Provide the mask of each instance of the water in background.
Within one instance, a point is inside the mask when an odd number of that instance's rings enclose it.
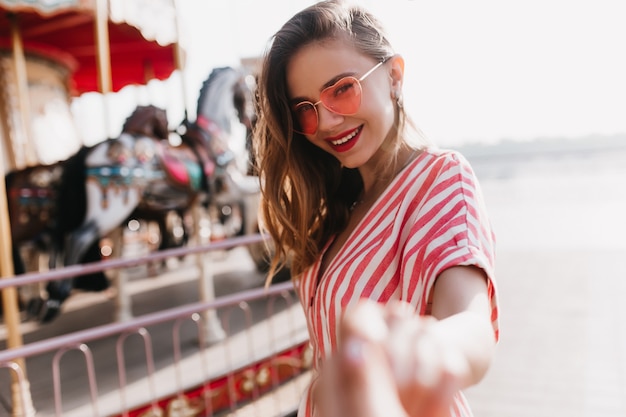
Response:
[[[508,249],[539,248],[548,249],[601,248],[614,249],[626,247],[626,138],[609,141],[600,141],[590,138],[582,141],[543,141],[489,146],[467,147],[460,150],[471,163],[482,186],[488,210],[498,238],[498,244]]]

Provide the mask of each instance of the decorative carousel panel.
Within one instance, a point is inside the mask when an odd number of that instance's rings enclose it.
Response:
[[[64,62],[56,60],[52,57],[26,50],[26,68],[28,84],[28,118],[25,122],[30,123],[28,131],[24,131],[19,120],[19,106],[16,88],[15,68],[11,51],[0,49],[0,65],[2,69],[0,77],[1,119],[4,149],[8,156],[11,151],[15,161],[15,167],[7,161],[7,169],[34,165],[38,163],[49,164],[65,159],[77,151],[82,144],[71,113],[68,83],[71,71]]]

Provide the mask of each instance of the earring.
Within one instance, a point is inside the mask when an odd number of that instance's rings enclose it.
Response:
[[[403,107],[403,103],[402,96],[399,91],[395,90],[394,89],[393,95],[395,100],[398,107],[398,108],[402,108]]]

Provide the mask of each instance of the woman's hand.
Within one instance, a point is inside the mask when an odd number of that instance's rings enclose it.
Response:
[[[419,316],[409,304],[402,302],[391,302],[385,305],[368,300],[362,300],[342,317],[338,353],[324,366],[317,390],[318,404],[325,413],[319,414],[324,417],[352,416],[357,417],[404,417],[408,416],[435,417],[449,416],[449,409],[456,392],[478,382],[484,377],[494,353],[496,341],[491,321],[491,311],[485,276],[479,268],[458,266],[449,268],[439,275],[432,295],[432,316]]]
[[[397,386],[383,341],[389,331],[382,315],[382,309],[372,302],[367,301],[362,303],[345,315],[341,327],[341,340],[337,354],[326,362],[316,386],[317,417],[408,417],[401,403]]]
[[[383,346],[395,381],[402,406],[408,415],[432,417],[449,416],[449,408],[455,393],[459,390],[462,380],[468,372],[468,364],[459,350],[448,344],[445,337],[438,331],[438,320],[428,316],[417,316],[413,309],[406,303],[394,302],[384,307],[368,301],[363,301],[357,308],[363,310],[371,310],[369,322],[374,320],[375,314],[382,317],[387,328],[387,334],[379,343]],[[359,326],[354,320],[359,317],[346,316],[346,327],[350,325]]]
[[[417,317],[407,304],[393,303],[385,306],[363,299],[356,307],[346,313],[341,324],[341,340],[337,355],[326,363],[321,378],[318,382],[319,415],[325,417],[349,416],[354,417],[402,417],[413,416],[432,417],[449,416],[449,406],[458,387],[458,378],[466,372],[465,365],[459,355],[443,344],[436,331],[436,320],[428,317]]]

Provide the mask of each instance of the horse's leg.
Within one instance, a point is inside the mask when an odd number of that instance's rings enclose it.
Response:
[[[19,244],[13,243],[12,250],[14,275],[20,275],[26,273],[28,270],[25,264]],[[19,309],[22,310],[23,304],[23,300],[30,300],[35,298],[37,294],[33,294],[32,286],[37,284],[32,284],[28,286],[17,287],[18,303]],[[30,250],[30,247],[27,249]]]
[[[258,177],[248,176],[240,180],[241,185],[243,220],[243,233],[246,235],[252,235],[260,233],[259,216],[261,192]],[[248,245],[248,251],[256,267],[257,271],[264,273],[268,271],[271,255],[269,246],[267,242],[259,242]]]
[[[158,251],[169,249],[175,247],[175,243],[170,233],[167,220],[168,216],[167,212],[166,212],[159,216],[156,222],[158,226],[160,239]],[[166,259],[162,259],[164,260],[159,261],[161,268],[165,268],[167,265]],[[155,265],[153,268],[157,268]],[[154,274],[156,276],[156,270]]]
[[[100,236],[98,225],[91,221],[84,224],[80,227],[69,234],[66,240],[64,263],[67,266],[79,264],[84,257],[99,240]],[[48,311],[42,320],[49,321],[56,317],[60,311],[61,304],[69,297],[71,292],[74,287],[74,278],[66,278],[58,281],[52,281],[47,284],[46,288],[48,292]]]
[[[25,263],[22,257],[21,251],[18,244],[13,243],[12,250],[14,275],[20,275],[26,273],[27,269],[26,268]]]
[[[65,266],[78,264],[91,245],[99,238],[99,231],[97,225],[91,221],[84,224],[80,227],[69,234],[66,241],[65,250]],[[51,321],[59,315],[62,303],[70,296],[73,286],[73,278],[67,278],[55,281],[50,281],[46,286],[48,298],[39,313],[39,318],[41,322],[46,323]]]
[[[213,301],[215,297],[213,273],[211,259],[208,253],[198,253],[196,256],[196,262],[199,272],[199,291],[201,301],[206,302]],[[206,332],[204,336],[204,341],[209,344],[216,343],[223,340],[226,336],[215,310],[208,310],[204,312],[204,319],[206,327]],[[194,228],[196,243],[200,245],[203,241],[200,228],[203,210],[201,204],[195,203],[192,209],[192,213],[194,220]]]
[[[100,185],[89,181],[85,184],[87,199],[87,211],[84,223],[79,227],[68,234],[64,248],[64,258],[66,266],[75,265],[79,263],[89,248],[103,236],[109,233],[121,224],[137,206],[139,199],[138,191],[132,188],[123,192],[113,188],[105,190],[107,204],[103,205],[103,193]],[[48,299],[40,315],[41,322],[48,322],[55,318],[60,312],[62,303],[70,296],[73,286],[73,279],[69,278],[58,281],[50,281],[47,285]]]
[[[41,282],[34,285],[32,298],[29,298],[27,306],[27,314],[29,319],[35,318],[36,319],[42,321],[41,318],[47,316],[47,308],[46,301],[48,297],[45,290],[47,285]],[[47,249],[47,256],[40,258],[38,271],[46,271],[56,269],[57,265],[62,264],[62,254],[58,246],[53,239]]]
[[[14,244],[12,248],[13,254],[14,275],[20,275],[29,272],[45,271],[48,268],[43,264],[42,259],[45,258],[45,253],[34,244],[30,243],[25,245]],[[41,295],[42,283],[35,283],[21,286],[17,288],[19,311],[26,309],[26,320],[30,319],[36,316],[43,303]]]
[[[160,238],[159,247],[156,249],[159,251],[168,249],[174,247],[173,243],[168,230],[167,219],[167,211],[166,213],[160,214],[157,219],[156,222],[158,226]]]
[[[73,288],[87,291],[98,292],[103,291],[109,288],[110,284],[108,278],[103,271],[96,272],[77,276],[73,278]],[[82,264],[91,263],[100,261],[102,258],[102,254],[100,244],[100,240],[96,239],[87,250],[79,262]]]

